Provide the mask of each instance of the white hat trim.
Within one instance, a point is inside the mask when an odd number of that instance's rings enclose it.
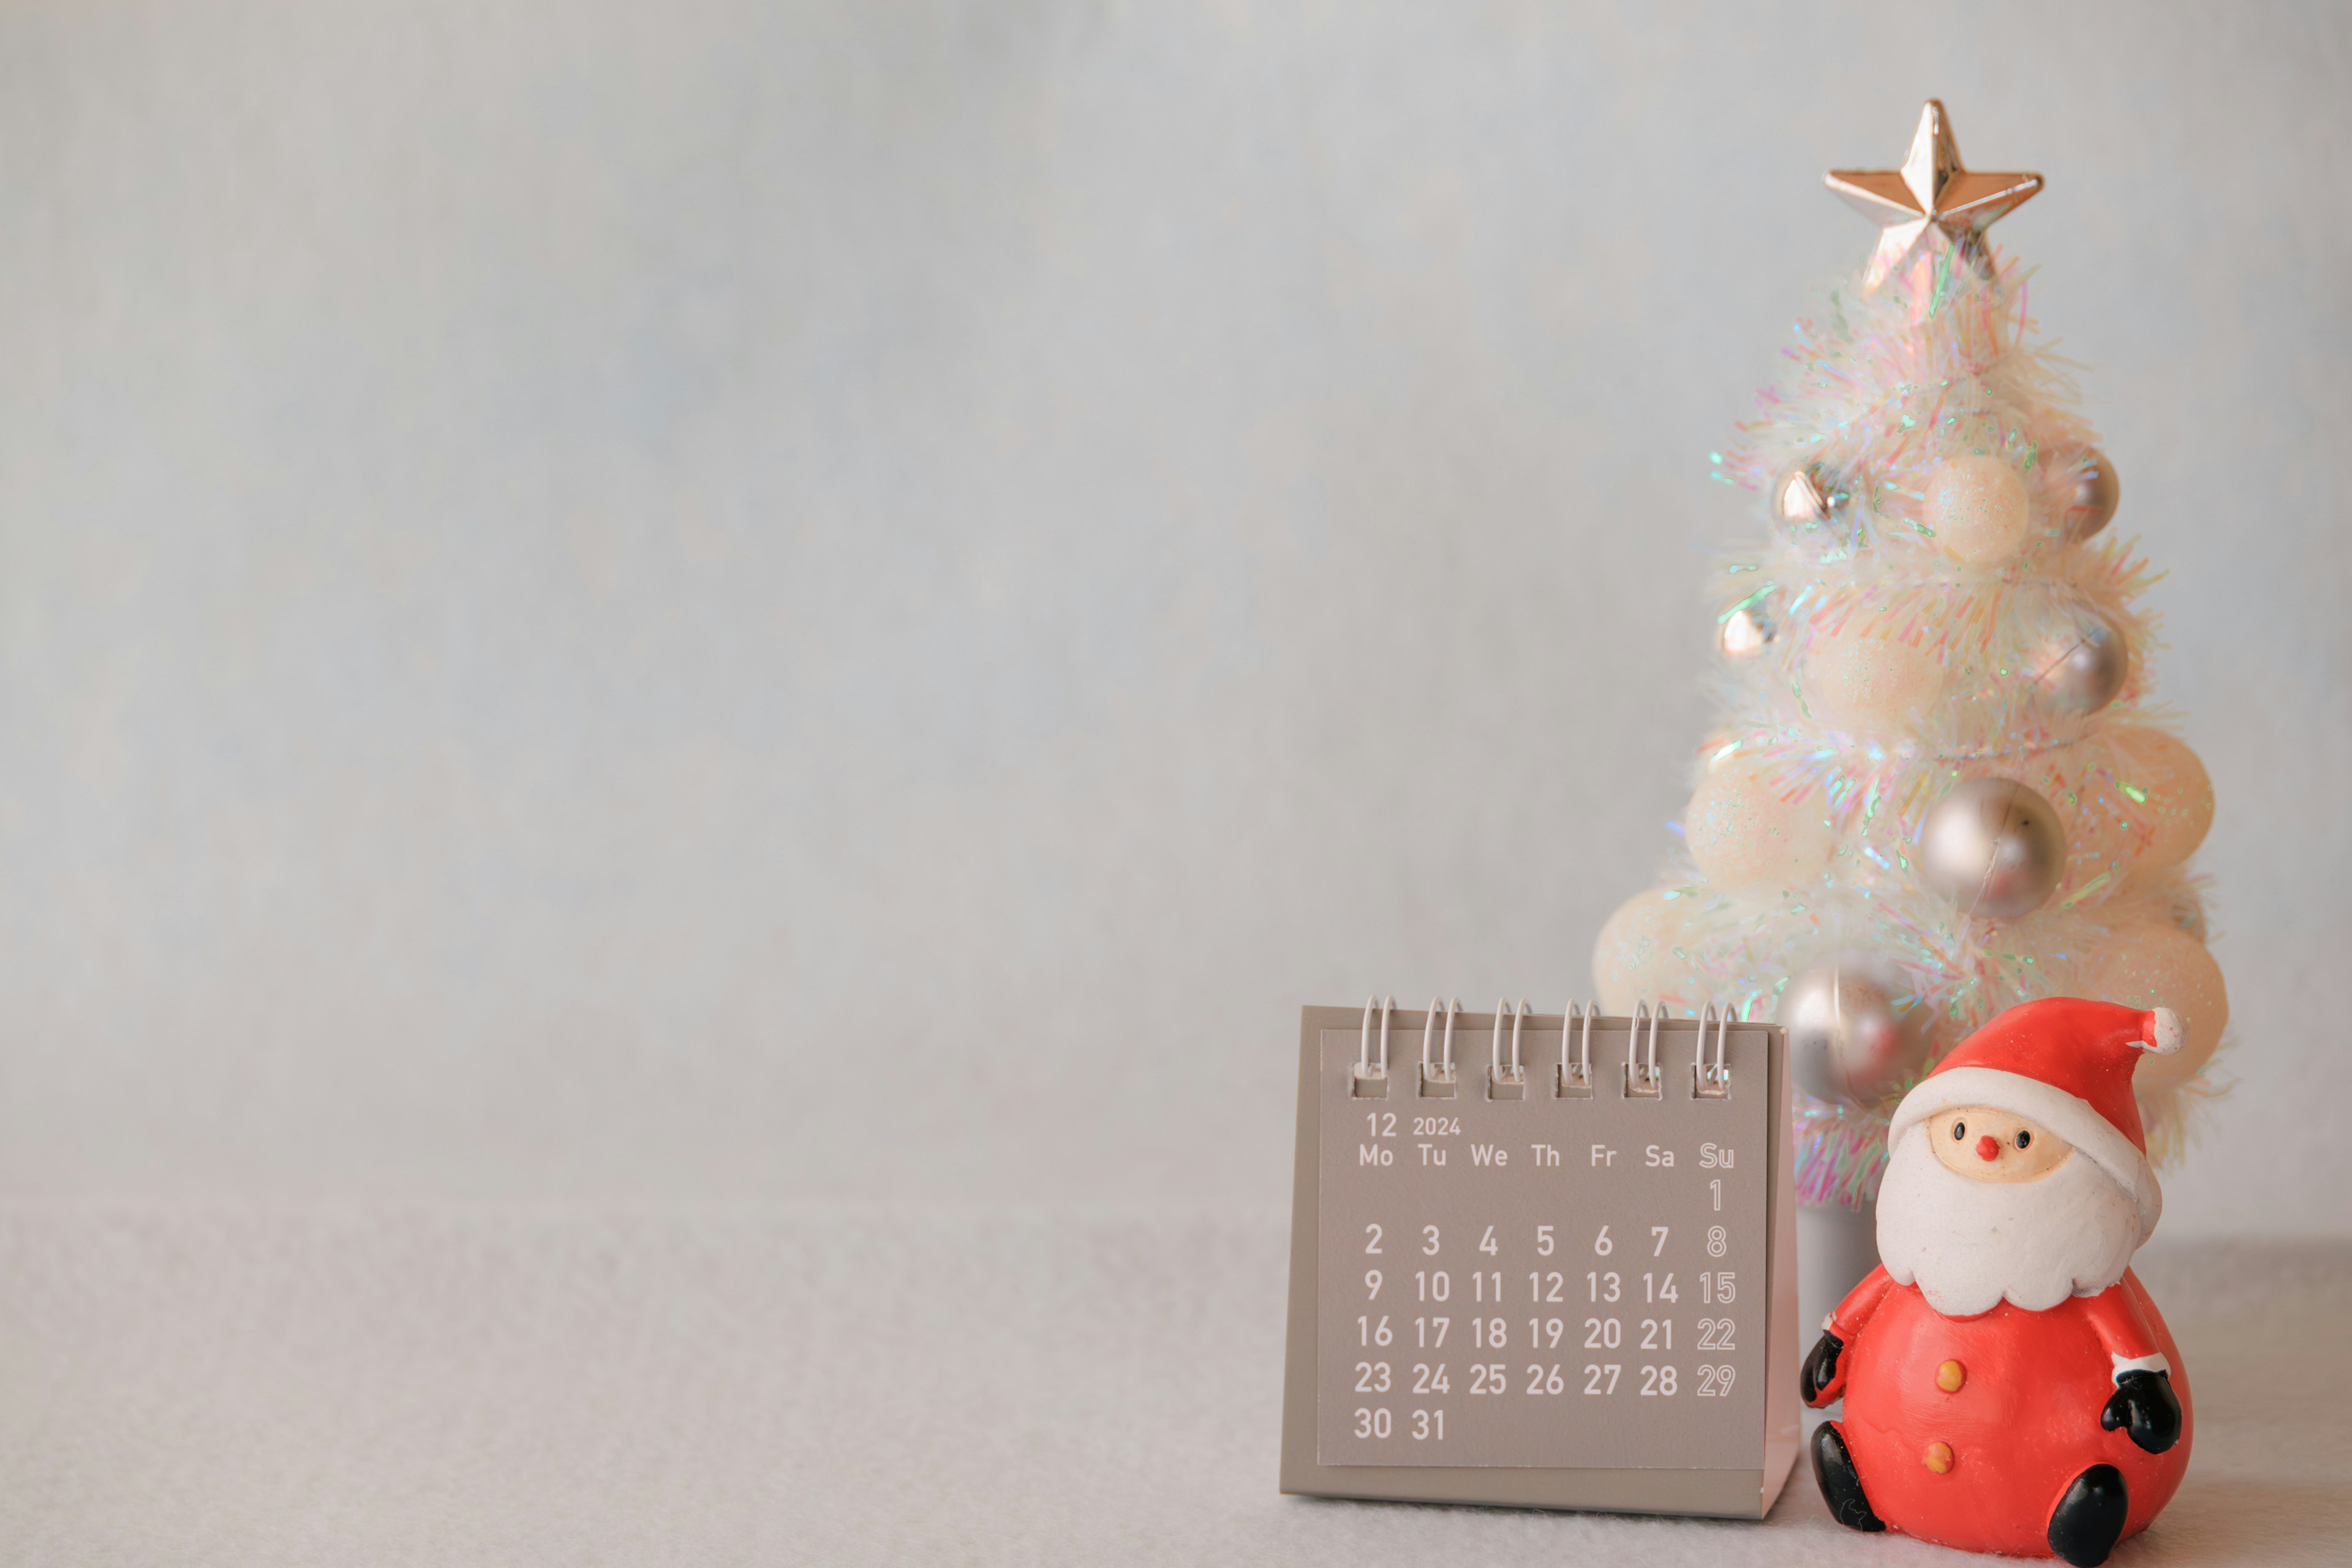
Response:
[[[1944,1110],[1982,1105],[2028,1118],[2066,1140],[2101,1167],[2131,1194],[2139,1211],[2143,1241],[2153,1232],[2162,1207],[2161,1194],[2147,1157],[2089,1102],[2046,1081],[2003,1069],[1971,1066],[1949,1068],[1925,1079],[1900,1101],[1889,1130],[1889,1148],[1908,1130]]]

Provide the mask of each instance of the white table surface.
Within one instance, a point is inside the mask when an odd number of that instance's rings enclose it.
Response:
[[[18,1202],[0,1215],[0,1561],[56,1564],[851,1563],[1743,1563],[1958,1562],[1935,1548],[1834,1528],[1801,1468],[1767,1522],[1741,1524],[1302,1500],[1276,1493],[1286,1261],[1283,1218],[986,1211],[137,1207]],[[2352,1244],[2158,1245],[2140,1267],[2176,1330],[2198,1396],[2197,1453],[2184,1489],[2148,1536],[2118,1550],[2118,1565],[2352,1562]]]

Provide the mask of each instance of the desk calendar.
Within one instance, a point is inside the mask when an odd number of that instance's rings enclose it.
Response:
[[[1363,1009],[1304,1008],[1281,1485],[1286,1493],[1760,1518],[1780,1492],[1799,1447],[1792,1149],[1783,1031],[1717,1015],[1680,1020],[1640,1007],[1633,1017],[1534,1015],[1526,1005],[1467,1014],[1455,1003],[1405,1012],[1389,999]]]

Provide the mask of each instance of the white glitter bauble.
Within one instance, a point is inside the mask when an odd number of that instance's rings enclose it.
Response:
[[[1685,815],[1685,840],[1691,855],[1710,882],[1727,887],[1759,885],[1790,887],[1814,882],[1828,863],[1836,839],[1826,820],[1828,805],[1819,787],[1805,780],[1791,781],[1733,758],[1708,773],[1693,795]]]
[[[2030,506],[2024,484],[2016,468],[2003,458],[1973,455],[1947,462],[1931,474],[1927,489],[1925,519],[1940,548],[1970,565],[1990,565],[2014,555],[2025,540],[2030,523]]]
[[[2118,727],[2020,761],[2015,774],[2055,808],[2066,844],[2067,868],[2058,891],[2066,896],[2095,896],[2103,901],[2118,891],[2147,834],[2126,812],[2140,809],[2116,787],[2108,765],[2113,756],[2106,736],[2117,733],[2137,733],[2137,729]]]
[[[2159,868],[2181,864],[2199,847],[2210,828],[2214,812],[2214,795],[2210,776],[2197,754],[2183,742],[2166,731],[2142,725],[2109,732],[2116,759],[2111,767],[2121,809],[2143,832],[2133,864],[2135,868]]]
[[[1809,708],[1820,717],[1847,731],[1870,733],[1907,728],[1941,691],[1945,672],[1933,656],[1895,638],[1883,623],[1857,619],[1835,629],[1815,633],[1804,653],[1803,681]]]
[[[2142,1009],[2163,1005],[2179,1014],[2186,1029],[2183,1048],[2169,1056],[2144,1055],[2134,1068],[2135,1088],[2143,1089],[2181,1082],[2194,1075],[2212,1055],[2229,1021],[2229,1005],[2221,971],[2203,943],[2174,924],[2152,922],[2124,927],[2085,944],[2092,950],[2084,969],[2084,989],[2090,996]]]
[[[1592,970],[1601,1007],[1612,1015],[1631,1015],[1636,1001],[1664,1001],[1694,1010],[1706,1002],[1687,953],[1689,900],[1675,889],[1652,887],[1626,900],[1606,921],[1595,943]]]

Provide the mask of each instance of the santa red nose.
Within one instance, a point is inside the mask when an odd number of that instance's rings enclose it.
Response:
[[[1981,1160],[1991,1161],[1997,1158],[2000,1151],[2000,1142],[1990,1135],[1985,1135],[1980,1137],[1976,1145],[1976,1152]]]

